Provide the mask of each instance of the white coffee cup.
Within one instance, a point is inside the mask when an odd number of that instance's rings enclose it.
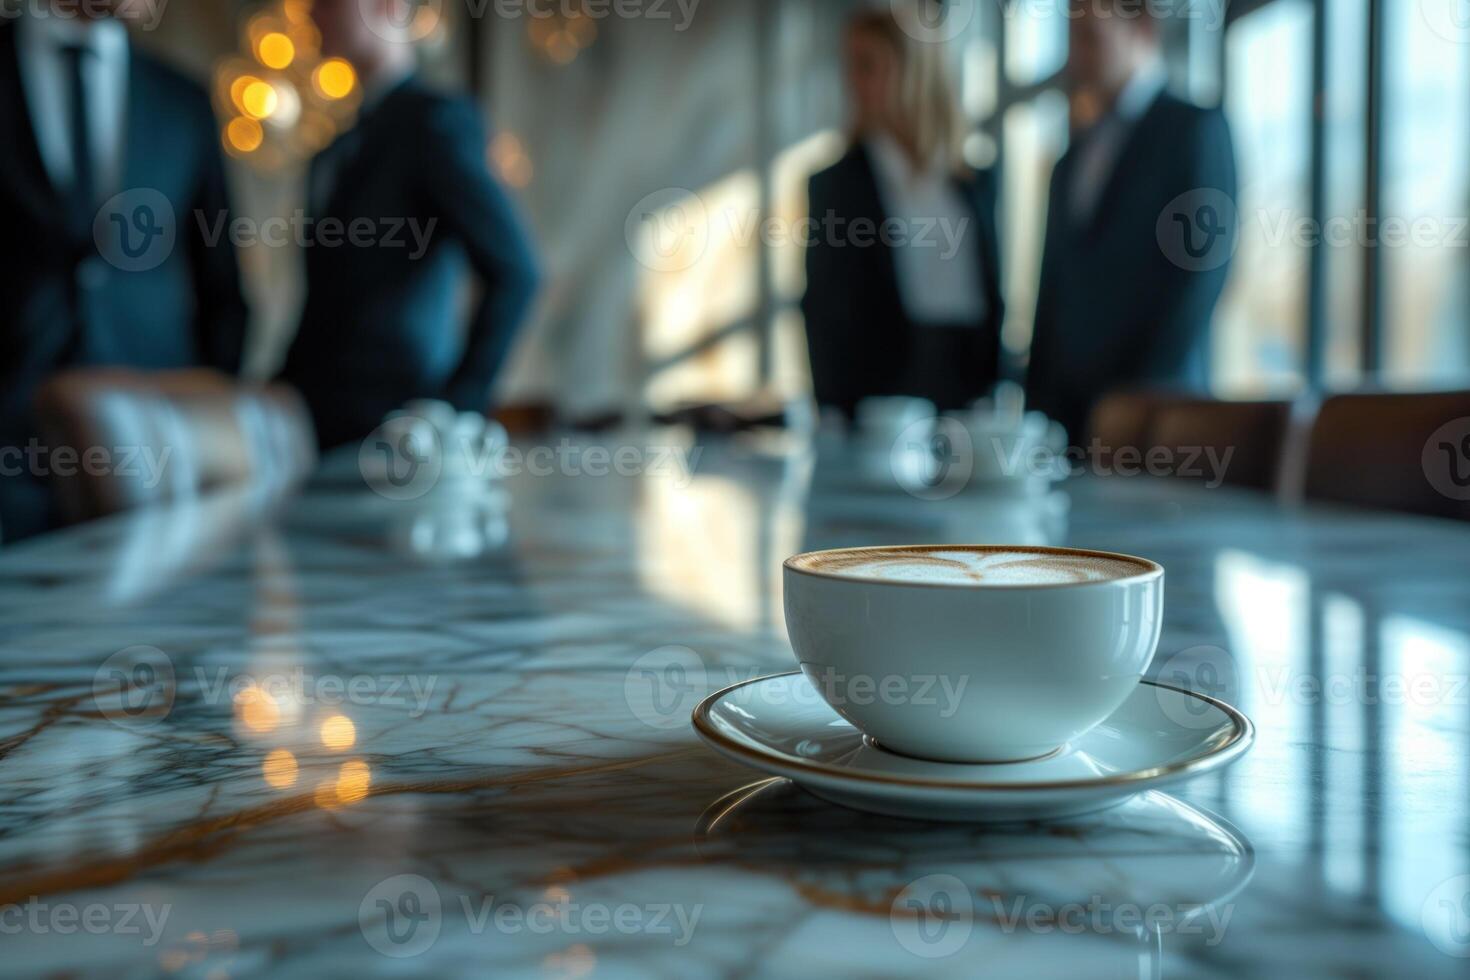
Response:
[[[1164,570],[1151,560],[1110,553],[1048,547],[935,545],[845,549],[807,553],[788,559],[782,568],[787,631],[803,672],[835,711],[887,750],[921,758],[964,763],[1020,761],[1049,755],[1106,719],[1134,691],[1155,651],[1162,622]]]

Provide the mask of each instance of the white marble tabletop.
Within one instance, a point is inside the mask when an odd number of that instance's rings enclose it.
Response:
[[[461,492],[447,484],[400,502],[370,492],[343,458],[302,495],[277,504],[236,497],[101,522],[0,551],[0,974],[127,977],[510,976],[1465,977],[1470,957],[1470,525],[1323,508],[1281,509],[1263,496],[1144,478],[1076,481],[1043,500],[1012,501],[969,490],[935,501],[880,486],[850,451],[811,455],[753,441],[706,445],[695,459],[675,437],[598,437],[600,447],[637,449],[641,475],[596,475],[565,460],[508,478],[501,494]],[[1166,623],[1154,674],[1235,702],[1259,727],[1255,749],[1232,769],[1068,823],[991,829],[873,817],[833,806],[725,761],[695,739],[687,715],[703,692],[794,665],[781,620],[779,561],[796,551],[848,544],[1004,540],[1065,543],[1152,556],[1168,569]],[[649,673],[672,649],[690,669],[671,686]],[[649,445],[695,466],[653,465]],[[911,911],[938,899],[940,919]]]

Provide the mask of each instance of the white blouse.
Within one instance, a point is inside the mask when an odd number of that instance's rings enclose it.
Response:
[[[926,168],[916,170],[899,144],[885,133],[868,138],[865,143],[874,165],[880,199],[887,217],[901,303],[910,320],[920,325],[979,325],[986,317],[988,306],[980,276],[981,241],[975,213],[960,193],[942,155]]]

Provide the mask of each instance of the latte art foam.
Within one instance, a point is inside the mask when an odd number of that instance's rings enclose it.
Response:
[[[1150,571],[1149,567],[1141,563],[1111,557],[1042,551],[970,550],[884,550],[874,549],[815,556],[803,566],[811,570],[847,577],[925,584],[1008,586],[1077,584],[1133,577]]]

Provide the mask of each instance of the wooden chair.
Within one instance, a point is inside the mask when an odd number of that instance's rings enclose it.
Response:
[[[49,453],[48,480],[65,520],[81,521],[145,505],[191,498],[216,488],[251,486],[285,488],[305,476],[316,463],[315,438],[306,406],[294,389],[279,385],[247,386],[214,371],[194,370],[148,373],[119,369],[77,369],[59,374],[41,386],[36,397],[37,421]]]
[[[1360,393],[1331,396],[1321,404],[1309,439],[1304,486],[1305,498],[1470,520],[1470,390],[1435,393]]]
[[[1135,459],[1146,459],[1151,449],[1170,449],[1171,472],[1183,477],[1206,479],[1218,476],[1227,484],[1274,491],[1280,473],[1293,404],[1287,401],[1224,401],[1170,390],[1122,390],[1105,395],[1091,413],[1089,429],[1101,466],[1112,469],[1119,465],[1118,450],[1127,448]],[[1226,461],[1223,473],[1216,474],[1205,452],[1213,453],[1212,459]]]
[[[1180,459],[1184,452],[1200,451],[1206,460],[1218,460],[1223,467],[1219,475],[1225,484],[1274,492],[1282,470],[1283,456],[1293,405],[1288,401],[1234,401],[1198,399],[1178,401],[1159,407],[1153,417],[1148,440],[1149,445],[1168,448]],[[1180,472],[1180,476],[1195,477],[1193,472]],[[1213,475],[1206,466],[1204,475]]]
[[[1166,405],[1174,404],[1187,397],[1177,392],[1139,389],[1110,392],[1097,402],[1090,415],[1088,429],[1089,437],[1105,447],[1143,447],[1147,445],[1156,413]]]

